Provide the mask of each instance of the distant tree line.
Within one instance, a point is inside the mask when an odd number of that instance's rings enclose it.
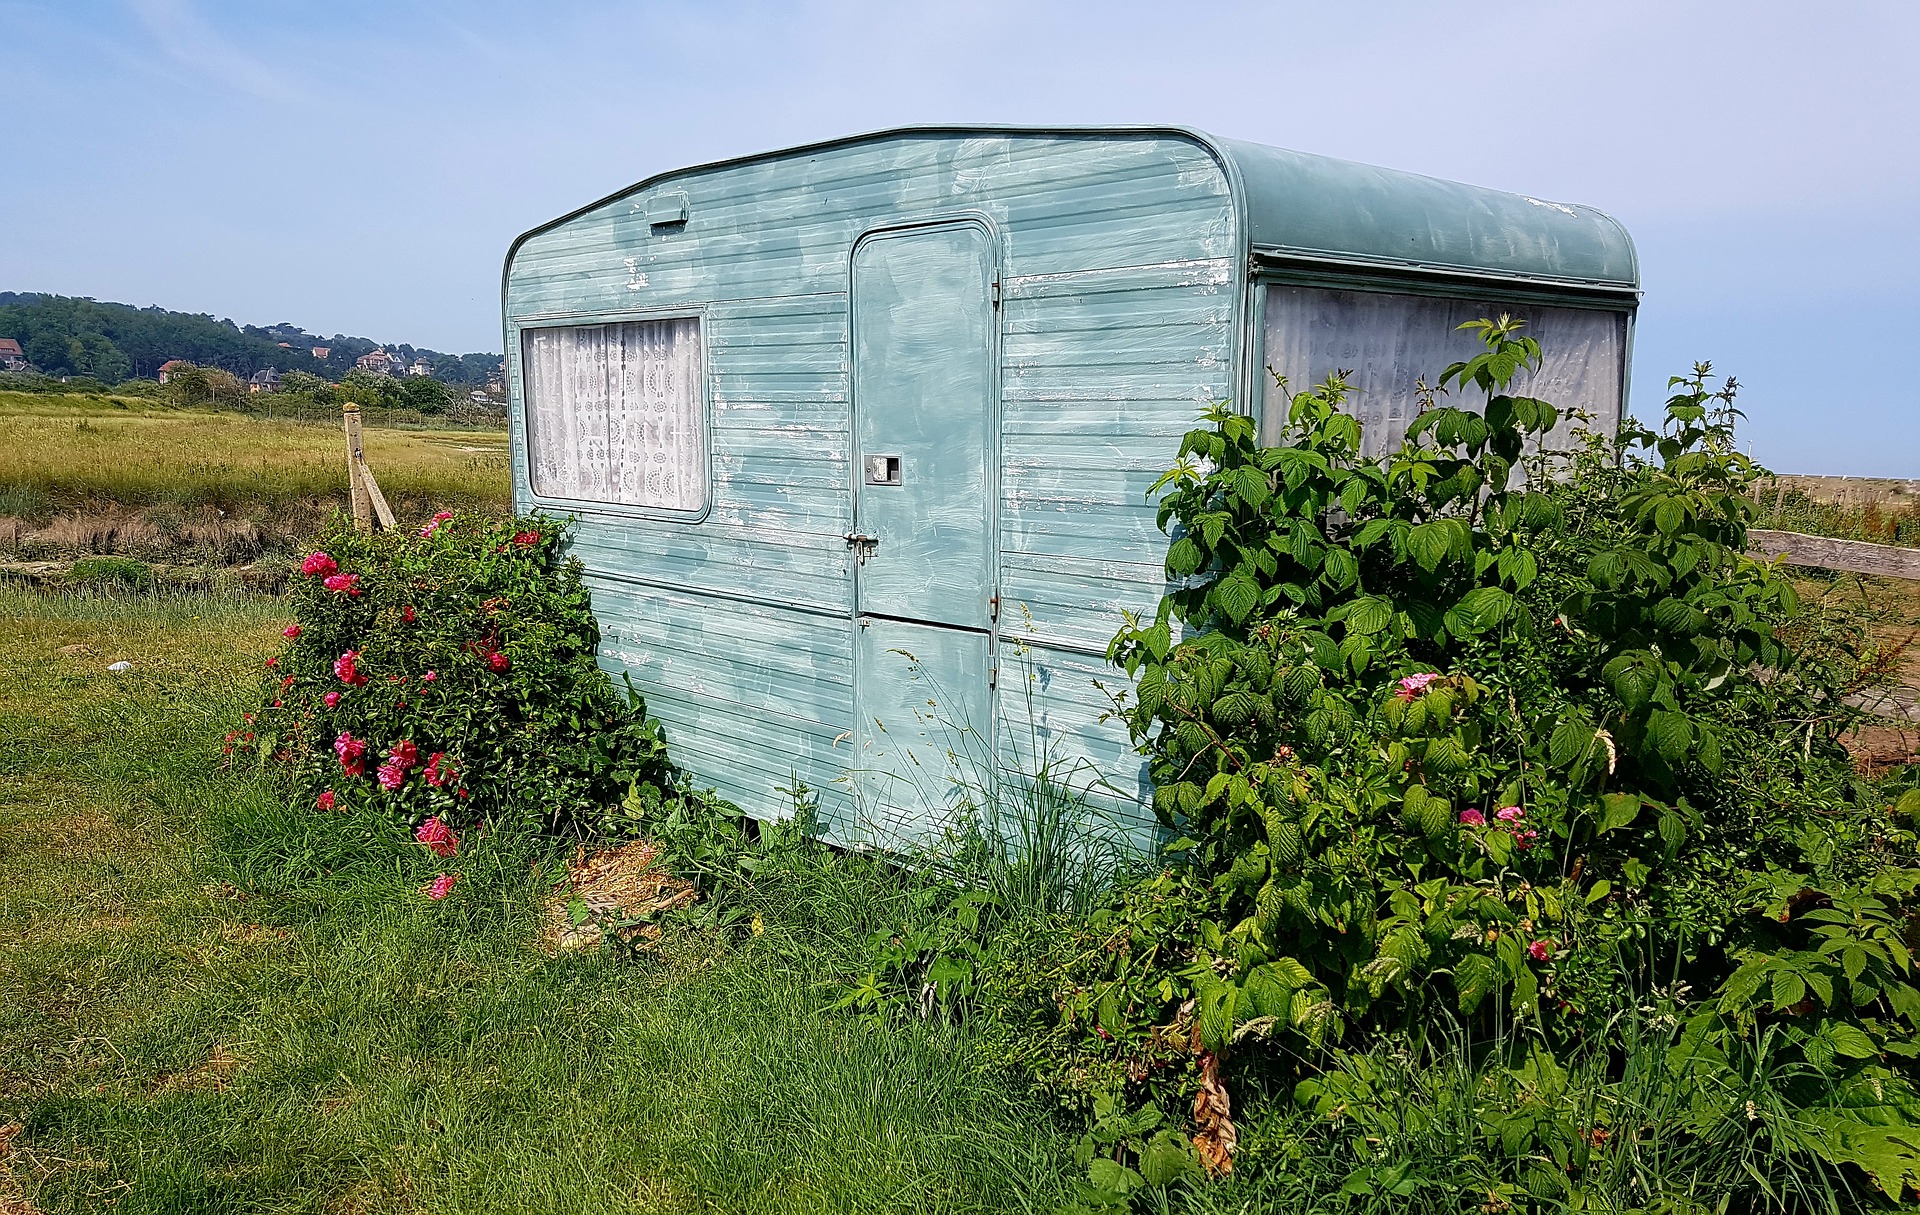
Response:
[[[268,326],[241,326],[206,315],[37,293],[0,292],[0,336],[18,340],[28,361],[46,376],[86,376],[110,384],[133,378],[152,378],[164,363],[178,359],[245,379],[260,370],[297,371],[337,382],[354,369],[358,357],[383,347],[407,366],[420,357],[430,361],[432,378],[450,386],[481,386],[497,369],[500,355],[489,353],[448,354],[405,344],[384,345],[362,337],[313,335],[287,322]],[[327,348],[327,358],[315,358],[313,348]]]

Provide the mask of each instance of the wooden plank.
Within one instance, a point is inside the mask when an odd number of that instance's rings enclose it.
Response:
[[[1879,576],[1920,580],[1920,549],[1813,536],[1785,531],[1749,530],[1749,552],[1770,557],[1781,556],[1789,564]]]
[[[356,529],[360,531],[370,531],[372,526],[369,500],[359,472],[364,466],[364,456],[360,412],[358,403],[348,402],[342,405],[346,445],[346,458],[352,515]]]
[[[363,458],[357,461],[357,468],[364,493],[370,500],[375,513],[383,526],[390,530],[397,526],[395,517],[378,486],[373,474]]]

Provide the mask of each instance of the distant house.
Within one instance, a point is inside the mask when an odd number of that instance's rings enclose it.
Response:
[[[388,376],[392,374],[396,361],[393,356],[383,349],[377,349],[356,359],[356,368],[377,376]]]
[[[311,348],[311,353],[313,358],[324,361],[328,358],[331,352],[331,348],[326,346],[315,346]]]
[[[277,343],[280,348],[289,349],[293,348],[291,343],[282,341]]]
[[[159,383],[166,384],[174,373],[192,366],[188,360],[173,359],[163,363],[159,369],[158,376]]]
[[[250,377],[248,388],[250,394],[271,393],[279,391],[281,377],[278,372],[270,367],[256,372]]]
[[[19,342],[11,338],[0,338],[0,370],[16,372],[24,372],[32,369]]]
[[[424,357],[417,357],[407,369],[407,375],[421,377],[430,376],[432,369],[430,361]]]

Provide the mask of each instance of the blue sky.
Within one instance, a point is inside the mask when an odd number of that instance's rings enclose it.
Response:
[[[457,350],[499,349],[498,265],[516,233],[663,168],[910,122],[1185,123],[1228,135],[1600,207],[1623,219],[1640,247],[1646,293],[1636,338],[1634,404],[1651,413],[1671,375],[1704,358],[1741,379],[1754,454],[1781,471],[1920,477],[1920,69],[1920,1],[1688,3],[1684,0],[1185,3],[693,3],[115,0],[0,1],[0,288],[80,294]]]

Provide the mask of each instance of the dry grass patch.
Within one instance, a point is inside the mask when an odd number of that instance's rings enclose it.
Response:
[[[698,895],[691,883],[673,877],[658,866],[658,848],[649,841],[636,841],[625,845],[591,852],[579,847],[567,867],[566,878],[544,902],[541,941],[546,952],[557,953],[600,944],[610,934],[626,943],[641,944],[658,939],[659,927],[641,920],[692,904]]]

